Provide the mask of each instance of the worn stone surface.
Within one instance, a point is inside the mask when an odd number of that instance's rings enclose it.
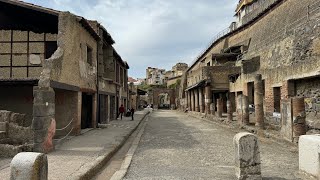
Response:
[[[304,135],[300,137],[299,142],[299,170],[310,174],[318,178],[320,178],[319,169],[320,171],[320,162],[319,158],[320,148],[320,135]]]
[[[46,154],[27,152],[23,152],[25,153],[20,153],[15,156],[12,160],[10,165],[11,169],[11,173],[10,180],[47,180],[48,178],[48,162]]]
[[[239,180],[254,179],[258,180],[258,179],[262,180],[261,173],[261,168],[260,153],[258,139],[254,134],[243,132],[244,133],[239,133],[235,136],[233,141],[235,149],[235,160],[236,176]]]
[[[232,143],[233,138],[236,133],[217,124],[188,116],[185,114],[174,111],[154,111],[151,115],[133,159],[125,179],[154,180],[170,180],[199,179],[206,179],[210,180],[215,179],[227,180],[235,179],[234,168],[234,148]],[[298,155],[295,151],[290,151],[291,148],[283,144],[264,139],[260,139],[261,160],[263,163],[261,166],[262,174],[264,179],[293,179],[298,180],[294,173],[298,168]]]

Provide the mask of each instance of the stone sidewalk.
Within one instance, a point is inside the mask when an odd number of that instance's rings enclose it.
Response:
[[[90,179],[113,155],[117,151],[136,128],[148,113],[148,111],[139,111],[135,113],[135,121],[128,121],[132,118],[124,117],[123,120],[116,120],[111,122],[107,129],[96,129],[89,131],[82,135],[73,137],[65,141],[57,147],[55,151],[48,154],[49,176],[49,180],[74,179]],[[8,163],[11,162],[7,159],[3,159],[0,164],[0,179],[3,180],[10,179],[10,168]]]

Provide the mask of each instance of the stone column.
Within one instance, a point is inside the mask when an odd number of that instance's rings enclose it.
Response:
[[[186,93],[187,103],[187,107],[189,110],[190,112],[191,110],[190,103],[191,105],[190,100],[190,91],[187,91]]]
[[[205,112],[206,114],[210,114],[211,112],[210,107],[211,102],[212,104],[212,99],[211,99],[212,97],[211,86],[206,86],[205,89]]]
[[[201,87],[199,90],[199,109],[202,114],[204,112],[204,108],[203,95],[203,90]]]
[[[212,103],[210,105],[210,111],[212,115],[215,115],[215,105],[216,104]]]
[[[73,129],[73,134],[76,135],[80,135],[81,131],[81,121],[82,105],[82,92],[77,92],[77,101],[76,108],[77,106],[76,111],[77,111],[75,115],[75,119],[73,123],[74,131]]]
[[[233,120],[233,108],[230,100],[231,99],[227,100],[227,121],[230,122]]]
[[[222,117],[223,109],[223,101],[221,95],[220,96],[218,100],[217,98],[217,114],[220,119]]]
[[[249,112],[248,97],[243,95],[244,94],[239,94],[237,98],[237,119],[240,125],[248,125],[249,123]]]
[[[194,90],[195,102],[195,112],[199,112],[199,96],[198,89],[196,89]]]
[[[92,122],[92,127],[95,128],[97,127],[97,104],[98,94],[96,93],[91,97],[93,97],[92,104],[92,120],[91,124]]]
[[[264,119],[263,102],[263,85],[262,78],[261,74],[259,74],[255,76],[254,85],[254,98],[255,112],[256,124],[255,124],[258,128],[263,129],[264,129]]]
[[[110,120],[110,104],[111,106],[110,101],[110,95],[107,95],[106,98],[106,103],[107,105],[106,109],[107,107],[106,112],[107,116],[106,114],[106,120],[107,122],[105,123],[109,124]],[[137,105],[136,107],[135,107],[137,111],[138,109]]]
[[[37,86],[33,88],[34,103],[33,106],[33,115],[32,128],[34,131],[34,151],[36,152],[47,153],[53,150],[54,146],[52,141],[55,134],[56,129],[55,112],[55,93],[53,89],[49,87],[43,87]]]
[[[194,95],[194,91],[192,90],[190,90],[191,102],[191,109],[189,110],[194,111],[195,111],[195,103],[194,100],[195,102]]]
[[[258,140],[256,136],[250,133],[244,132],[240,133],[239,133],[234,137],[233,142],[235,149],[235,161],[236,173],[235,173],[238,180],[262,180],[261,172],[261,168],[260,153]]]

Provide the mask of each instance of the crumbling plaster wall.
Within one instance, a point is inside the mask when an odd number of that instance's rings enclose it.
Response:
[[[97,53],[97,42],[81,25],[78,21],[76,16],[68,12],[62,12],[59,16],[58,50],[61,51],[59,59],[53,62],[53,68],[51,72],[51,80],[76,86],[81,88],[95,90],[96,86],[96,81]],[[87,45],[92,48],[92,65],[87,64],[87,53],[86,49]]]

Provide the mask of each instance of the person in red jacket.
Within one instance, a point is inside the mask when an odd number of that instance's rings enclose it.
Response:
[[[120,114],[121,116],[121,121],[122,119],[123,114],[125,111],[125,109],[123,105],[121,103],[121,106],[119,108],[119,113],[118,118]]]

